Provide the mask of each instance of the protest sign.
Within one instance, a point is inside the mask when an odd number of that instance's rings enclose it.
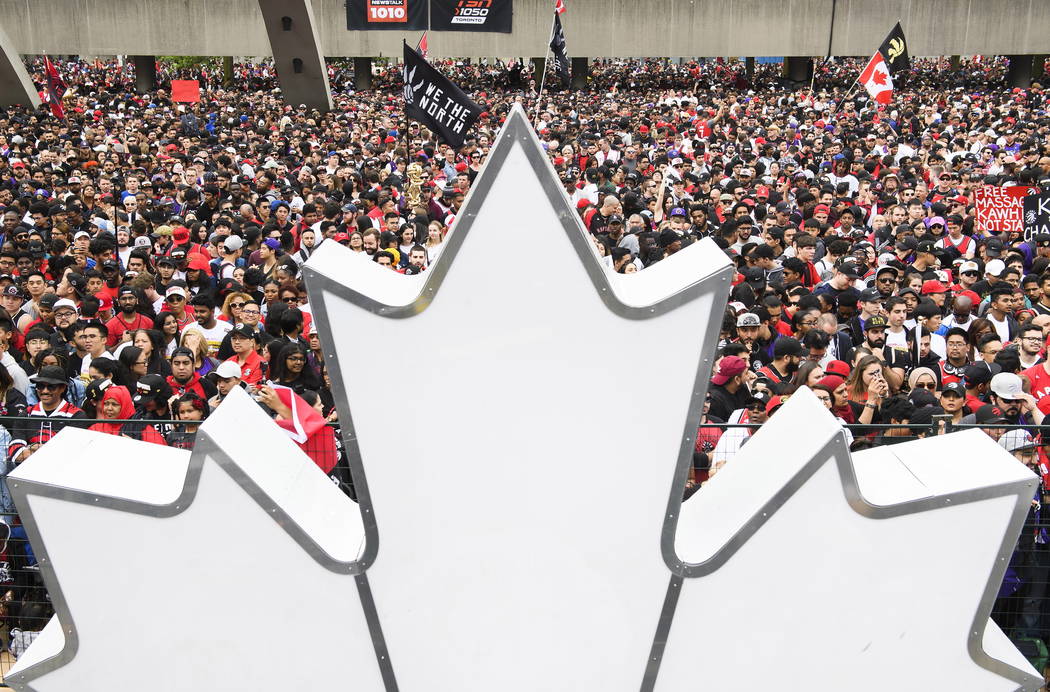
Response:
[[[1023,217],[1024,237],[1026,241],[1031,240],[1036,235],[1042,233],[1050,233],[1050,193],[1026,195],[1023,199]]]
[[[1011,186],[1003,187],[984,185],[976,191],[974,197],[977,226],[977,230],[984,234],[1023,233],[1023,201],[1025,196],[1038,193],[1039,189],[1027,186]]]

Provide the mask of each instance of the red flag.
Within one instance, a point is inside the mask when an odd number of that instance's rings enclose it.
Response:
[[[61,119],[65,119],[64,110],[61,101],[62,97],[66,91],[66,86],[49,57],[45,57],[45,65],[47,85],[46,89],[48,102],[53,115]]]
[[[869,94],[872,99],[881,104],[886,105],[891,101],[893,90],[893,83],[884,59],[880,52],[876,51],[861,74],[859,80]]]
[[[428,56],[428,32],[424,32],[417,46],[417,50],[422,56],[425,60]]]
[[[327,426],[326,419],[297,394],[287,387],[274,385],[273,389],[282,403],[290,409],[291,418],[276,420],[276,424],[328,475],[338,462],[339,455],[333,430]]]
[[[556,0],[555,10],[557,14],[561,14],[565,13],[566,9],[567,9],[564,0]]]

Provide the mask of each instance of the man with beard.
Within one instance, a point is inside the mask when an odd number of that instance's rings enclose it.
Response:
[[[866,321],[864,331],[865,340],[862,345],[868,348],[888,366],[890,373],[887,379],[891,387],[899,387],[903,381],[905,374],[911,367],[911,359],[906,350],[886,346],[887,319],[880,315],[875,315]],[[852,352],[847,360],[852,362],[854,357]]]
[[[138,329],[153,329],[153,320],[137,311],[139,304],[139,298],[137,292],[131,287],[125,286],[118,289],[117,303],[118,313],[105,324],[108,330],[107,346],[111,349],[124,339],[125,335],[133,332]]]
[[[759,351],[758,339],[761,328],[761,319],[756,313],[746,312],[737,317],[737,342],[745,346],[749,354],[753,357]]]
[[[990,403],[1000,409],[1004,418],[1012,425],[1033,426],[1041,425],[1044,418],[1043,412],[1039,409],[1035,397],[1023,391],[1023,382],[1020,376],[1007,372],[1000,372],[992,377],[989,387],[990,391]]]
[[[773,361],[768,365],[758,370],[757,373],[760,377],[764,377],[776,384],[788,381],[797,369],[804,353],[801,343],[797,339],[790,337],[782,337],[773,344]]]
[[[750,395],[746,382],[752,375],[747,370],[747,365],[744,360],[736,356],[726,356],[719,361],[717,373],[711,378],[710,399],[711,397],[710,415],[725,420],[736,410],[744,407]]]

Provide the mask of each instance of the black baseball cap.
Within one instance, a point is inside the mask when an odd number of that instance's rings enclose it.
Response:
[[[996,364],[977,363],[966,367],[964,371],[965,382],[968,387],[972,388],[978,385],[990,382],[993,376],[1001,372],[1000,366]]]
[[[943,388],[941,394],[942,398],[946,395],[952,395],[965,398],[966,394],[966,389],[962,382],[960,381],[946,384]]]
[[[977,424],[986,424],[999,423],[1004,424],[1008,422],[999,408],[990,404],[985,404],[979,408],[975,413],[975,419]]]

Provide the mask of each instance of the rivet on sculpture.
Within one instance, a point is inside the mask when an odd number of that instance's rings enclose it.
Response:
[[[5,679],[19,691],[75,692],[302,689],[357,692],[750,691],[768,686],[813,691],[945,690],[983,692],[1038,689],[1042,681],[987,616],[1036,485],[1032,474],[978,430],[849,454],[839,425],[808,390],[801,390],[750,438],[737,457],[684,505],[682,496],[732,270],[723,252],[705,240],[636,275],[614,274],[600,261],[520,108],[513,109],[438,258],[422,275],[406,277],[354,256],[338,243],[323,244],[305,268],[360,503],[348,500],[243,393],[235,393],[203,424],[193,453],[72,429],[64,430],[8,479],[58,613]]]

